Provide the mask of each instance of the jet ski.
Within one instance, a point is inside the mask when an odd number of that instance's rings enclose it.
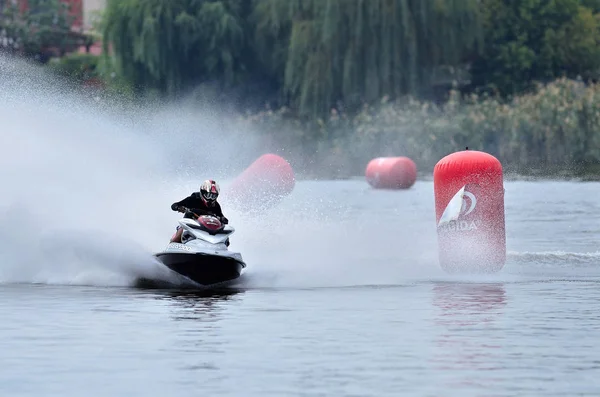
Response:
[[[246,266],[240,253],[228,251],[229,237],[236,231],[233,227],[224,224],[216,217],[208,215],[198,215],[196,219],[184,218],[177,221],[183,230],[181,237],[181,243],[171,241],[162,252],[154,254],[156,258],[173,271],[204,287],[210,287],[221,286],[240,277],[242,271]]]

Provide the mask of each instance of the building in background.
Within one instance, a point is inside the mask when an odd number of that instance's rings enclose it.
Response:
[[[73,24],[73,29],[82,32],[90,31],[93,27],[95,18],[104,8],[106,4],[106,0],[61,0],[61,1],[70,5],[70,14],[75,18]],[[14,4],[18,4],[21,11],[28,9],[28,0],[7,0]]]
[[[92,33],[95,24],[106,4],[106,0],[78,0],[82,2],[81,6],[82,26],[84,33]],[[81,48],[80,47],[79,52],[86,52],[98,55],[102,53],[102,42],[100,38],[97,38],[90,46]],[[70,1],[78,1],[76,0],[67,0]]]
[[[84,0],[60,0],[64,3],[69,4],[70,12],[70,16],[74,17],[74,21],[72,25],[72,30],[81,32],[83,25],[83,4]],[[29,8],[29,0],[12,0],[12,4],[18,4],[20,11],[23,12]]]
[[[95,22],[101,11],[105,8],[106,4],[106,0],[81,0],[82,4],[82,13],[83,27],[84,31],[88,31],[92,30]],[[76,1],[72,0],[70,1]]]
[[[69,4],[70,14],[74,19],[71,28],[74,35],[80,35],[82,34],[93,35],[98,32],[94,32],[94,26],[101,12],[104,8],[106,4],[106,0],[60,0],[63,2]],[[92,53],[98,56],[102,51],[102,44],[100,38],[96,37],[92,42],[81,46],[77,50],[77,52],[84,53]],[[25,11],[28,7],[28,0],[7,0],[18,5],[21,11]]]

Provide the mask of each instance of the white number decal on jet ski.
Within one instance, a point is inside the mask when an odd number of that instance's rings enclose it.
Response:
[[[191,248],[182,244],[176,243],[171,243],[169,246],[169,248],[180,249],[187,251],[191,251]]]

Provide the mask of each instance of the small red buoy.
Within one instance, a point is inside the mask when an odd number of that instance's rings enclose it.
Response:
[[[408,189],[416,182],[417,174],[417,168],[415,163],[408,157],[382,157],[374,159],[369,162],[366,168],[365,174],[368,184],[377,189]]]
[[[495,272],[501,270],[504,265],[506,257],[506,244],[503,176],[502,164],[495,157],[487,153],[468,149],[445,156],[435,166],[433,176],[440,264],[446,272]]]
[[[283,158],[274,154],[264,154],[256,160],[234,180],[227,190],[227,197],[231,197],[237,205],[247,209],[254,207],[263,209],[274,205],[292,192],[295,186],[295,177],[294,172],[290,164]]]

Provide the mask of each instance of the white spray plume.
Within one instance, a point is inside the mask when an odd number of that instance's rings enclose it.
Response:
[[[178,214],[170,210],[170,204],[196,190],[204,178],[220,179],[223,190],[233,177],[262,153],[260,134],[236,128],[236,123],[206,105],[201,109],[177,105],[131,110],[109,103],[101,105],[66,88],[43,71],[19,61],[0,57],[0,223],[0,283],[10,282],[109,285],[130,285],[136,277],[151,277],[171,280],[166,269],[153,259],[152,253],[163,248],[174,231]],[[245,287],[317,287],[401,283],[412,280],[455,280],[454,276],[445,275],[438,266],[431,182],[419,182],[409,191],[397,192],[374,191],[365,183],[361,189],[342,181],[302,182],[278,206],[255,215],[236,212],[224,202],[222,206],[238,232],[232,237],[232,248],[241,252],[248,264]],[[485,282],[502,280],[503,275],[485,276]]]
[[[241,150],[252,149],[253,142],[251,136],[234,146],[227,140],[238,131],[229,131],[224,123],[218,125],[208,112],[177,110],[166,108],[119,112],[119,108],[95,104],[93,99],[76,93],[44,70],[15,59],[0,57],[0,117],[2,121],[0,148],[0,212],[2,240],[0,259],[0,282],[114,283],[129,284],[133,275],[153,275],[163,271],[150,254],[164,246],[173,231],[177,215],[170,210],[169,205],[197,189],[202,179],[230,177],[223,171],[223,163],[234,169],[244,164],[235,161]],[[108,277],[104,281],[98,278],[98,268]]]

